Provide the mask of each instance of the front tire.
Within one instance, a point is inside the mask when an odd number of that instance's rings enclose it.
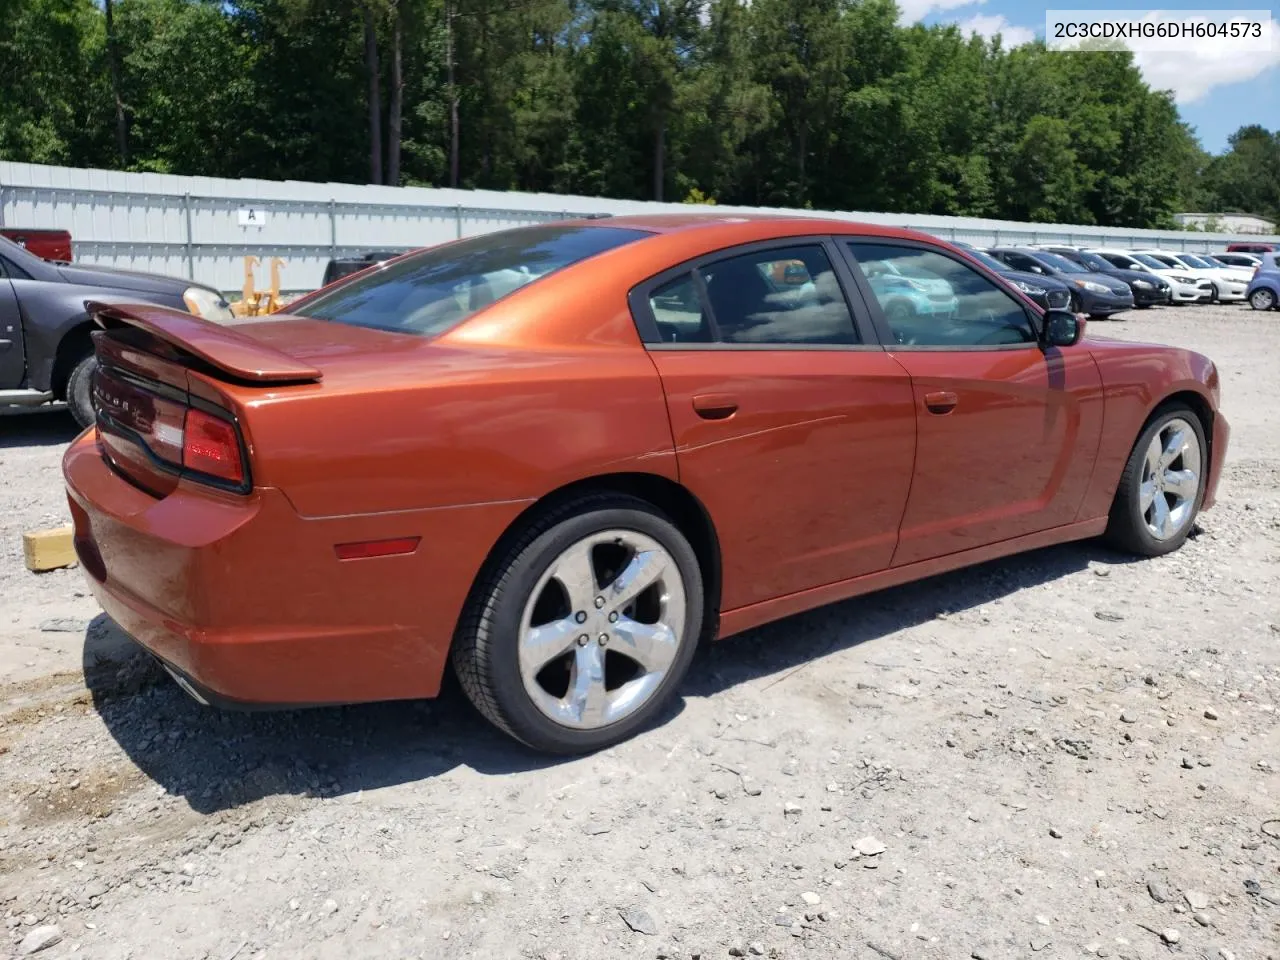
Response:
[[[66,387],[66,399],[70,412],[79,426],[84,429],[94,424],[96,417],[92,402],[92,379],[96,366],[96,356],[91,353],[76,364],[69,375]]]
[[[1147,557],[1161,556],[1180,548],[1191,532],[1203,498],[1209,463],[1208,450],[1203,427],[1197,414],[1187,405],[1174,404],[1160,410],[1142,431],[1125,466],[1112,506],[1106,538],[1116,548]]]
[[[559,754],[592,752],[623,741],[649,724],[669,702],[687,671],[703,627],[703,581],[697,558],[687,539],[663,513],[645,501],[629,496],[600,493],[565,504],[533,521],[475,586],[459,626],[452,652],[453,666],[469,699],[492,724],[535,750]]]

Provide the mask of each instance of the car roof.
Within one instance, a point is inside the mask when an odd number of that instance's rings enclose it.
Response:
[[[923,232],[885,225],[825,217],[784,214],[724,212],[714,214],[696,213],[627,214],[602,218],[587,218],[559,222],[603,228],[633,228],[657,234],[672,234],[703,230],[718,229],[742,234],[742,242],[749,242],[754,236],[764,240],[775,235],[780,238],[790,235],[823,234],[860,235],[913,240],[945,245],[946,241]]]

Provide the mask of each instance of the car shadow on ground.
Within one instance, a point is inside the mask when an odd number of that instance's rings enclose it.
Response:
[[[143,773],[172,794],[184,797],[197,812],[210,813],[278,795],[332,796],[432,778],[459,766],[494,775],[545,768],[566,761],[530,751],[491,728],[471,707],[450,673],[437,700],[260,713],[227,712],[201,706],[181,692],[150,658],[140,653],[124,658],[103,651],[120,636],[103,616],[87,632],[84,660],[85,677],[96,708],[109,731]],[[1036,551],[857,598],[783,620],[701,649],[677,699],[658,724],[671,725],[687,697],[706,697],[893,634],[939,615],[978,607],[1033,585],[1049,582],[1094,565],[1115,565],[1132,561],[1091,541]]]
[[[0,449],[23,447],[65,445],[71,442],[81,431],[69,412],[62,406],[32,409],[0,406]]]

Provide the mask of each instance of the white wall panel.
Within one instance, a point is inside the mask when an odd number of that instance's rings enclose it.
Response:
[[[727,213],[749,211],[738,207],[692,208],[688,206],[544,194],[288,181],[240,180],[70,168],[0,162],[0,225],[63,228],[71,231],[77,260],[192,277],[228,292],[241,289],[245,254],[262,258],[256,279],[260,289],[269,283],[268,261],[273,255],[285,258],[281,285],[287,290],[311,289],[319,284],[329,257],[357,255],[367,249],[427,246],[510,227],[589,213],[689,212],[695,209]],[[907,227],[977,245],[1059,242],[1129,247],[1143,246],[1202,251],[1221,250],[1227,243],[1253,239],[1280,244],[1280,238],[1109,228],[901,214],[787,210],[762,211],[826,217]],[[262,227],[240,226],[237,211],[251,207],[267,214]]]

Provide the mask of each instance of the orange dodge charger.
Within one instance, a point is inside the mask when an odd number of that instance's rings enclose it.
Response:
[[[96,320],[95,426],[73,442],[63,462],[80,561],[103,608],[201,702],[235,707],[298,706],[435,696],[450,659],[471,701],[496,726],[538,750],[574,753],[614,744],[650,722],[676,692],[698,643],[843,598],[1028,549],[1105,534],[1119,548],[1152,557],[1178,548],[1213,499],[1229,436],[1212,361],[1179,348],[1083,338],[1084,320],[1064,311],[1046,312],[958,248],[913,232],[825,219],[681,215],[569,221],[491,233],[408,254],[311,294],[282,314],[219,325],[159,306],[90,304]]]

